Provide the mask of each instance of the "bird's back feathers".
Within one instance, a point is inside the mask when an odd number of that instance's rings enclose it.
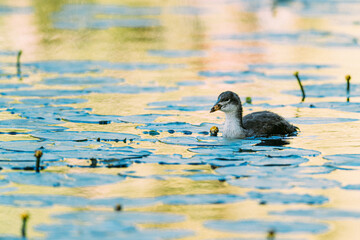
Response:
[[[261,136],[280,135],[284,135],[291,134],[297,131],[299,129],[293,125],[288,122],[282,117],[275,113],[268,111],[262,111],[260,112],[256,112],[246,115],[243,119],[243,123],[245,130],[247,136]]]

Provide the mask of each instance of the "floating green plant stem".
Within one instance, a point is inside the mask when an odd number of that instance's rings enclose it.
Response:
[[[21,80],[21,64],[20,59],[22,54],[22,50],[20,50],[17,55],[17,61],[16,65],[17,69],[17,75]]]
[[[42,154],[43,154],[41,150],[36,150],[34,155],[36,158],[36,165],[35,169],[36,173],[39,173],[40,171],[40,160],[42,156]]]
[[[23,213],[21,216],[22,220],[22,224],[21,231],[22,238],[26,238],[26,227],[27,221],[29,218],[29,214],[27,213]]]
[[[305,93],[304,89],[299,76],[299,72],[295,72],[294,75],[296,78],[300,87],[302,94],[302,102],[304,101],[306,96]]]
[[[350,75],[346,75],[345,77],[347,84],[347,89],[346,87],[347,95],[347,102],[351,101],[350,100],[350,84],[351,76]]]

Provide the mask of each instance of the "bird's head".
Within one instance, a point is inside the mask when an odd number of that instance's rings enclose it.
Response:
[[[214,112],[218,110],[222,111],[226,113],[229,112],[233,112],[238,111],[239,107],[241,107],[241,101],[239,97],[236,93],[229,91],[227,91],[220,94],[217,101],[213,107],[211,108],[210,113]]]

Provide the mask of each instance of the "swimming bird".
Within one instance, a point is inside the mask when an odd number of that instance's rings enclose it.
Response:
[[[214,112],[219,110],[225,113],[226,117],[224,125],[223,133],[223,137],[228,138],[234,138],[257,137],[264,136],[266,137],[274,135],[286,135],[295,133],[299,130],[297,127],[291,124],[278,114],[268,111],[255,112],[247,115],[243,117],[243,110],[240,98],[237,94],[231,91],[227,91],[220,94],[216,103],[211,109],[210,113]]]

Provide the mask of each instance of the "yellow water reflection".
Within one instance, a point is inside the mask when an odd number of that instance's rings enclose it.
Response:
[[[170,68],[154,71],[139,70],[131,71],[106,69],[100,75],[127,79],[125,83],[135,85],[176,87],[179,81],[198,81],[204,85],[181,86],[173,92],[128,94],[106,93],[93,93],[80,97],[89,101],[68,106],[79,108],[91,108],[93,114],[108,115],[173,114],[158,118],[156,122],[222,123],[224,118],[222,113],[209,114],[209,108],[200,111],[150,110],[148,103],[163,101],[177,101],[186,97],[201,96],[216,96],[223,91],[232,90],[242,96],[265,97],[265,100],[255,100],[256,104],[288,105],[271,109],[287,118],[349,118],[360,119],[360,113],[314,108],[300,108],[292,105],[300,102],[301,98],[285,94],[282,91],[298,88],[296,81],[286,81],[256,77],[249,82],[229,84],[224,82],[228,77],[199,77],[199,71],[249,71],[249,64],[272,63],[336,65],[336,68],[300,69],[300,74],[313,74],[334,76],[326,81],[345,85],[344,76],[351,73],[354,85],[360,78],[358,65],[360,58],[359,48],[325,47],[320,44],[300,44],[312,40],[300,38],[300,43],[291,43],[291,39],[286,39],[281,42],[254,38],[242,40],[223,38],[230,34],[249,34],[257,32],[290,33],[313,30],[351,34],[359,30],[357,26],[345,26],[331,16],[305,16],[290,7],[265,6],[260,11],[250,11],[242,1],[195,1],[121,1],[122,6],[151,6],[160,8],[160,14],[148,18],[158,20],[160,25],[144,28],[116,27],[97,29],[83,28],[74,30],[54,28],[54,15],[73,2],[64,0],[50,1],[2,1],[4,5],[33,8],[31,14],[18,14],[0,15],[0,50],[24,51],[22,62],[57,60],[87,60],[117,62],[137,62],[169,64]],[[109,197],[148,198],[170,195],[209,194],[245,194],[254,189],[237,187],[221,181],[199,181],[178,177],[161,180],[142,178],[128,178],[118,183],[92,187],[79,187],[75,188],[38,186],[11,183],[0,189],[13,188],[17,189],[0,194],[70,195],[92,199]],[[195,234],[183,240],[208,239],[224,239],[228,237],[263,238],[263,234],[221,232],[204,227],[204,222],[210,220],[240,220],[253,219],[294,221],[303,218],[297,217],[268,215],[269,211],[308,208],[313,207],[305,204],[259,204],[254,200],[246,200],[229,204],[185,205],[174,205],[158,204],[146,207],[125,207],[125,210],[175,213],[186,216],[186,221],[179,223],[157,224],[142,224],[143,229],[152,227],[193,230]],[[327,162],[321,156],[336,154],[360,154],[360,121],[342,123],[320,124],[297,124],[301,130],[298,137],[290,139],[290,147],[309,149],[320,151],[322,155],[310,159],[305,165],[321,165]],[[34,229],[37,224],[57,223],[51,214],[75,211],[82,208],[58,206],[31,208],[0,205],[0,234],[20,236],[20,214],[26,211],[30,213],[29,238],[45,237],[43,233]],[[168,176],[182,174],[188,170],[200,170],[204,173],[217,174],[210,166],[142,164],[134,164],[126,169],[50,167],[43,172],[68,173],[80,172],[115,175],[132,171],[142,176],[161,175]],[[319,195],[327,197],[330,201],[320,206],[352,211],[359,211],[360,192],[338,188],[331,189],[311,189],[295,188],[277,191],[284,193]],[[358,219],[346,218],[322,221],[329,224],[329,232],[318,234],[278,234],[286,239],[353,239],[360,234]],[[150,139],[157,139],[170,136],[183,136],[180,132],[173,135],[164,131],[157,136],[144,135],[136,123],[114,123],[106,125],[64,122],[63,126],[75,131],[92,131],[132,133]],[[187,158],[195,154],[188,151],[188,147],[147,141],[131,147],[153,149],[154,154],[179,154]],[[359,169],[348,171],[336,170],[328,174],[313,176],[339,181],[343,185],[358,184]],[[178,57],[164,57],[149,54],[148,50],[198,50],[204,52],[206,56]],[[37,72],[22,81],[44,91],[58,87],[45,85],[40,81],[46,77],[54,77],[58,74]],[[203,14],[178,14],[174,7],[185,5],[206,10]],[[11,135],[3,128],[0,141],[32,140],[31,135]],[[293,74],[293,69],[279,70],[270,68],[263,71],[267,74]],[[79,1],[80,3],[119,5],[119,1],[110,0],[92,1]],[[16,115],[0,111],[0,120],[20,118]],[[265,109],[261,106],[245,106],[245,113]],[[101,19],[121,19],[129,17],[99,15]],[[330,97],[325,101],[344,102],[346,98]],[[305,102],[324,102],[323,98],[309,98]],[[315,80],[304,81],[304,86],[321,83]],[[9,62],[16,58],[4,56],[1,62]],[[106,208],[97,207],[92,209],[112,211],[113,205]],[[114,147],[127,146],[124,142],[112,143]],[[75,159],[66,159],[65,164],[77,164]],[[359,102],[359,98],[353,97],[350,102]],[[4,83],[11,83],[15,79],[5,79]],[[75,89],[72,85],[61,89]],[[99,73],[87,73],[88,77]],[[1,173],[13,172],[3,169]],[[20,129],[20,134],[28,131]],[[260,192],[272,191],[256,189]],[[75,88],[84,89],[85,85]],[[19,100],[27,97],[15,97]],[[83,165],[90,164],[84,160]]]

